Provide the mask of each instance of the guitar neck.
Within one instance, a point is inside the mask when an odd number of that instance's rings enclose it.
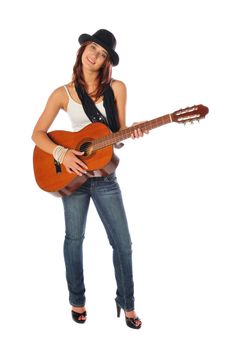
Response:
[[[148,131],[150,130],[169,123],[173,121],[172,120],[171,114],[168,114],[149,121],[143,122],[138,125],[133,125],[135,126],[128,127],[117,132],[98,139],[94,140],[93,145],[93,149],[96,150],[110,146],[128,138],[130,138],[132,133],[139,127],[144,133],[144,131]]]

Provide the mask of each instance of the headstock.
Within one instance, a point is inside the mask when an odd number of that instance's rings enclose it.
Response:
[[[207,107],[203,105],[193,105],[195,106],[184,108],[186,109],[181,109],[171,114],[171,118],[173,122],[184,123],[188,122],[192,122],[195,120],[199,120],[205,117],[209,110],[208,107]]]

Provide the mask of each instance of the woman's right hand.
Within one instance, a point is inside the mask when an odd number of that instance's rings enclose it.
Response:
[[[84,154],[84,152],[81,152],[73,149],[69,149],[66,153],[63,161],[63,165],[64,165],[68,173],[75,173],[80,176],[82,176],[82,174],[86,174],[88,168],[85,164],[85,163],[81,161],[78,157]]]

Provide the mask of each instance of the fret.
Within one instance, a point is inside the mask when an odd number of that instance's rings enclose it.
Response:
[[[155,128],[171,122],[172,122],[172,118],[171,118],[170,114],[155,118],[155,119],[138,124],[121,130],[115,133],[106,136],[99,139],[94,140],[92,144],[93,148],[93,152],[94,151],[110,146],[128,138],[130,138],[132,133],[137,129],[139,128],[143,131],[148,131]]]

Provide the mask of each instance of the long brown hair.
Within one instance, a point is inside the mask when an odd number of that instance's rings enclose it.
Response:
[[[94,92],[91,94],[91,98],[92,97],[97,101],[99,98],[103,93],[107,85],[109,85],[111,80],[112,72],[112,63],[108,54],[103,65],[99,71],[98,76],[98,85]],[[81,84],[84,89],[86,89],[86,83],[84,79],[82,67],[82,55],[87,45],[91,43],[90,41],[89,41],[82,44],[77,53],[77,56],[76,61],[73,68],[72,81],[75,85],[80,84]]]

